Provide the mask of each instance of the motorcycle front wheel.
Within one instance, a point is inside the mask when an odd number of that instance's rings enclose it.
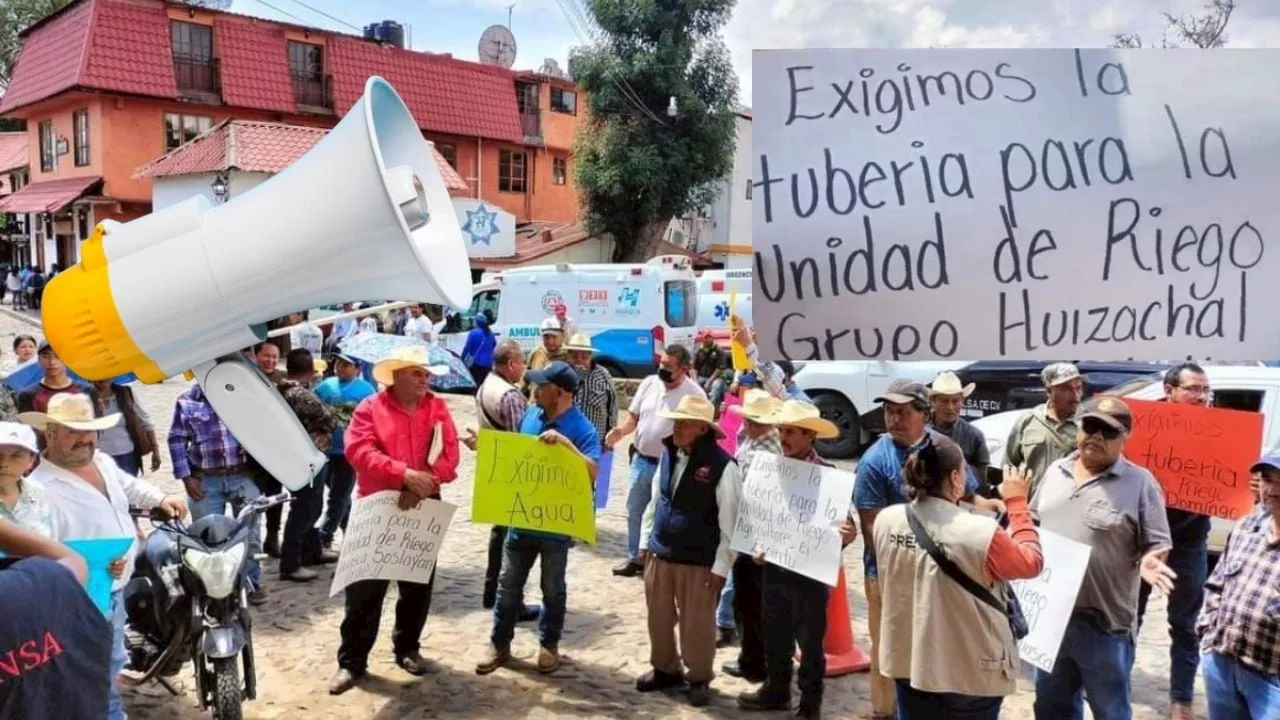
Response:
[[[242,720],[242,713],[243,693],[237,665],[238,658],[212,659],[213,693],[213,714],[214,720]]]

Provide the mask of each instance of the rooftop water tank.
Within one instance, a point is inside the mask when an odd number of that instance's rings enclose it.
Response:
[[[391,20],[385,20],[381,22],[368,25],[364,28],[364,39],[372,40],[393,45],[400,48],[405,48],[405,31],[403,25]]]

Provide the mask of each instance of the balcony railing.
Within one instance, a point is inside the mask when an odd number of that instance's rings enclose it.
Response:
[[[523,135],[527,138],[541,138],[541,116],[538,107],[526,107],[520,112]]]
[[[207,93],[215,95],[221,95],[220,78],[220,64],[218,58],[201,58],[174,54],[173,59],[178,89],[181,91]]]
[[[292,79],[295,101],[298,105],[331,109],[333,108],[332,89],[332,75],[328,74],[323,75],[312,73],[292,73]]]

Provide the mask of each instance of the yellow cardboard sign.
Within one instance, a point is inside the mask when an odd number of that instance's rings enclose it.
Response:
[[[568,448],[540,442],[535,436],[481,429],[478,436],[471,522],[478,524],[490,524],[567,535],[594,545],[596,538],[594,494],[586,463]]]
[[[744,346],[732,338],[737,324],[742,320],[736,316],[736,291],[730,293],[729,305],[728,322],[731,339],[730,343],[732,366],[735,371],[746,371],[751,370],[751,364]]]

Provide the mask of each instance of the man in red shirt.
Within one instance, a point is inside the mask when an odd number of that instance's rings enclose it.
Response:
[[[427,498],[440,499],[440,486],[455,479],[460,456],[456,429],[444,400],[429,390],[429,375],[446,373],[448,369],[430,365],[426,348],[409,346],[378,363],[373,370],[374,379],[385,388],[361,402],[352,415],[344,437],[345,454],[357,476],[356,498],[391,489],[400,493],[399,507],[407,510]],[[341,643],[337,656],[339,669],[330,681],[329,692],[334,695],[345,693],[367,672],[367,658],[375,642],[380,623],[382,606],[390,582],[386,580],[367,580],[353,583],[345,589],[345,616],[340,628]],[[420,654],[420,639],[429,611],[435,573],[427,584],[399,582],[392,643],[396,664],[410,674],[423,676],[437,668]]]

